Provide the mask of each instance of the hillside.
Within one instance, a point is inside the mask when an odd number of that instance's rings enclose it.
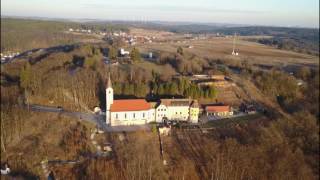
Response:
[[[70,28],[77,29],[90,29],[93,31],[99,30],[108,31],[113,31],[120,30],[127,31],[127,28],[124,26],[120,26],[109,24],[101,24],[83,23],[55,21],[24,19],[5,18],[1,18],[1,32],[2,36],[1,41],[1,52],[3,53],[7,51],[18,51],[20,52],[32,49],[39,48],[46,48],[63,44],[72,44],[80,42],[84,42],[97,40],[98,39],[94,36],[86,34],[76,34],[66,33]]]
[[[94,36],[67,34],[63,31],[71,26],[76,29],[79,24],[59,22],[49,22],[30,20],[4,20],[6,26],[0,30],[5,31],[4,48],[19,50],[41,48],[25,52],[1,65],[1,164],[7,162],[13,172],[9,176],[1,176],[1,179],[19,178],[30,179],[45,179],[51,171],[57,179],[191,179],[313,179],[319,179],[319,60],[317,56],[283,50],[249,41],[252,36],[240,36],[237,45],[239,56],[231,56],[233,38],[229,37],[215,37],[206,39],[186,40],[181,34],[143,29],[132,29],[132,33],[140,36],[157,34],[161,42],[142,43],[131,46],[117,42],[101,41],[93,43],[83,42],[86,38],[95,40]],[[149,101],[165,98],[194,98],[201,104],[218,102],[230,105],[237,111],[245,104],[251,104],[257,109],[255,114],[236,117],[229,117],[209,122],[201,121],[197,124],[177,123],[168,136],[160,136],[154,123],[148,125],[151,130],[141,130],[134,132],[125,132],[99,131],[99,122],[88,119],[98,119],[101,123],[105,123],[105,115],[91,113],[96,106],[105,111],[105,92],[107,76],[111,76],[115,99],[145,99]],[[196,74],[221,75],[233,86],[227,87],[219,87],[215,85],[201,86],[190,79]],[[116,51],[123,47],[132,55],[120,58]],[[26,27],[25,34],[14,36],[22,32],[21,27]],[[154,57],[150,58],[145,55],[153,51]],[[111,50],[115,51],[115,58],[110,56]],[[21,44],[17,42],[22,37]]]

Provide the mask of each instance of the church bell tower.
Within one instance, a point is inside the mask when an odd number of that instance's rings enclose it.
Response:
[[[109,73],[107,84],[106,87],[106,124],[111,125],[111,111],[110,113],[111,106],[113,103],[113,91],[110,75]]]

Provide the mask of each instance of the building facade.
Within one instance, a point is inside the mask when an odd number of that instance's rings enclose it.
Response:
[[[199,109],[198,104],[196,100],[186,99],[162,99],[158,102],[153,102],[149,103],[144,99],[136,99],[114,100],[113,97],[113,91],[110,76],[109,76],[106,89],[106,123],[111,126],[134,125],[141,125],[146,124],[152,122],[156,122],[160,123],[166,120],[187,121],[193,123],[198,123]]]
[[[233,114],[233,112],[231,108],[229,107],[231,106],[206,106],[205,111],[206,111],[206,115],[209,117],[219,116],[220,117],[232,116]]]

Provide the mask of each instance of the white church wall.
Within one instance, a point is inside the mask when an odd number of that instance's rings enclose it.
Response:
[[[150,119],[149,114],[149,110],[145,110],[143,111],[135,111],[117,112],[111,112],[111,117],[112,121],[119,121],[122,123],[130,125],[135,125],[146,124],[149,120]],[[111,123],[112,127],[114,124]]]
[[[153,108],[149,110],[149,116],[148,123],[151,122],[152,122],[156,121],[155,116],[156,118],[155,113],[156,115],[156,110]]]

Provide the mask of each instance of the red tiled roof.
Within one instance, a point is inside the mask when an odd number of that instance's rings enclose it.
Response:
[[[209,112],[229,112],[230,111],[230,107],[228,106],[206,106],[206,111]]]
[[[136,111],[149,110],[151,107],[149,103],[148,103],[143,99],[127,99],[125,100],[114,100],[112,105],[111,106],[111,112],[115,112],[130,111]]]

